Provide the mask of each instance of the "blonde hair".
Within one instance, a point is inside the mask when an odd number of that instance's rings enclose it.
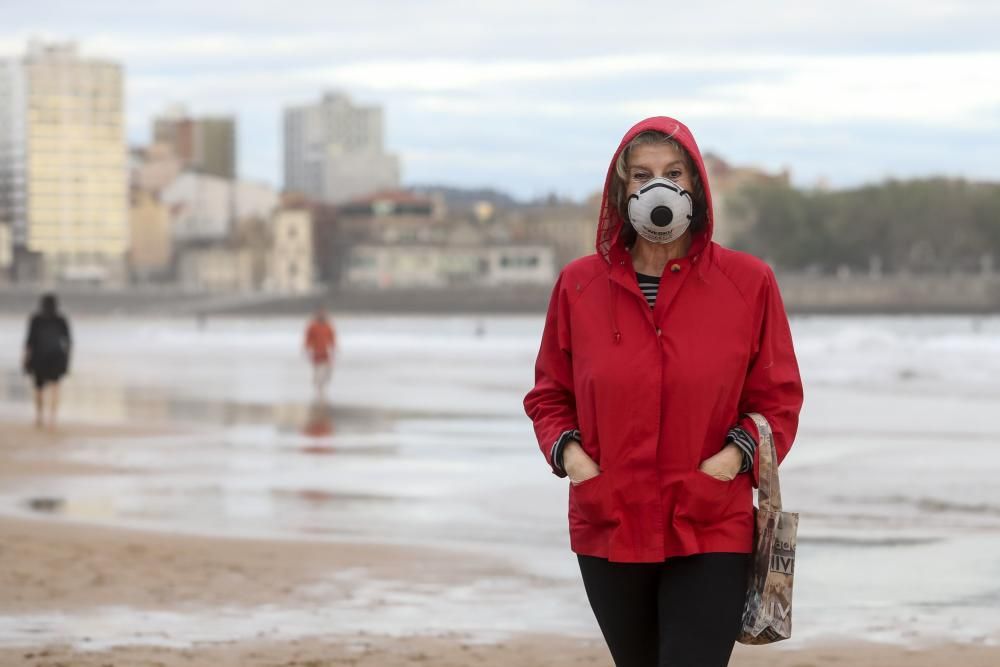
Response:
[[[629,224],[625,224],[628,220],[627,204],[628,160],[632,148],[644,145],[668,145],[673,147],[683,156],[692,180],[692,196],[694,207],[694,219],[691,225],[691,232],[698,232],[704,227],[706,209],[704,192],[699,171],[695,166],[691,156],[681,143],[670,135],[654,130],[647,130],[635,136],[620,153],[616,161],[613,181],[610,195],[623,223],[622,236],[627,246],[631,246],[635,240],[635,229]]]

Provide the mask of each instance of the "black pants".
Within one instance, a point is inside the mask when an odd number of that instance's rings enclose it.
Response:
[[[583,580],[590,603],[617,667],[726,667],[740,629],[747,582],[747,568],[751,555],[735,553],[707,553],[667,559],[664,563],[612,563],[602,558],[578,555]]]

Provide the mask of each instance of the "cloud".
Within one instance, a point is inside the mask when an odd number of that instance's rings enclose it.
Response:
[[[408,102],[421,111],[449,116],[483,117],[502,115],[567,117],[583,113],[624,113],[640,116],[675,109],[687,116],[739,118],[760,117],[815,123],[855,120],[987,128],[995,126],[1000,99],[995,73],[1000,70],[1000,52],[899,55],[785,56],[693,55],[673,59],[656,53],[555,60],[425,60],[362,62],[330,68],[290,68],[283,71],[203,72],[184,77],[183,93],[202,100],[269,99],[315,97],[326,88],[355,90]],[[131,84],[133,93],[146,96],[170,89],[174,76],[137,74]],[[529,105],[524,103],[526,86],[550,84],[560,92],[531,92]],[[575,95],[587,96],[587,91],[605,90],[609,93],[582,106]],[[669,97],[649,96],[649,90],[671,90]],[[683,74],[686,86],[674,81]]]
[[[932,132],[961,146],[978,145],[975,173],[1000,175],[1000,169],[989,155],[999,149],[1000,87],[995,84],[1000,58],[995,31],[1000,15],[1000,2],[953,0],[934,2],[852,0],[755,4],[729,0],[677,8],[657,2],[574,0],[465,3],[457,1],[351,3],[314,0],[245,0],[239,8],[193,0],[146,3],[138,14],[133,2],[98,0],[82,4],[55,0],[37,0],[4,8],[4,27],[0,29],[0,56],[21,54],[29,37],[80,38],[83,53],[125,63],[129,134],[134,141],[146,141],[152,116],[171,103],[185,103],[195,113],[236,113],[239,119],[241,168],[250,175],[279,181],[281,109],[317,99],[327,89],[341,89],[362,103],[384,106],[389,149],[402,151],[408,179],[447,179],[448,168],[456,169],[454,179],[524,189],[572,187],[600,171],[620,132],[640,117],[665,113],[681,117],[698,130],[705,147],[746,160],[789,165],[795,173],[859,174],[850,161],[864,161],[867,173],[937,169],[960,171],[970,165],[947,151],[935,150],[933,159],[909,152],[920,137]],[[573,165],[540,168],[532,164],[541,150]],[[777,137],[763,143],[751,139],[748,127]]]
[[[1000,62],[1000,52],[957,54],[925,54],[909,56],[846,56],[796,59],[784,70],[725,84],[710,86],[698,94],[636,101],[627,106],[636,115],[647,115],[664,108],[678,108],[687,116],[718,118],[767,118],[799,123],[819,124],[849,121],[860,122],[903,123],[931,128],[996,129],[1000,124],[1000,86],[996,85]]]

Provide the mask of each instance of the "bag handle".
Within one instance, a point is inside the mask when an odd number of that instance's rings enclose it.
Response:
[[[759,464],[758,505],[761,510],[780,512],[782,505],[778,472],[777,457],[771,427],[765,418],[760,413],[747,413],[757,428],[760,440],[758,444]]]

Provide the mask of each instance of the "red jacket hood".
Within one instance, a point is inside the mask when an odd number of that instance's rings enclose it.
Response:
[[[641,133],[650,130],[661,132],[677,140],[687,151],[698,171],[705,198],[705,224],[692,240],[688,256],[695,256],[701,253],[711,240],[714,224],[714,215],[708,178],[701,152],[689,128],[679,121],[670,117],[658,116],[645,119],[635,125],[626,133],[612,157],[605,181],[598,228],[595,242],[597,253],[610,262],[610,256],[617,249],[622,250],[619,240],[621,229],[627,222],[623,221],[613,200],[612,186],[618,157],[631,140]]]

